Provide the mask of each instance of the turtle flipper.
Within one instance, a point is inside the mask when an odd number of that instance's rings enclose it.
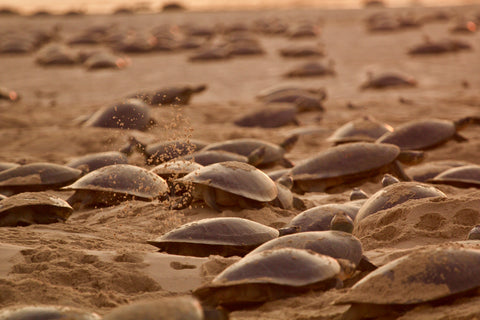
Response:
[[[411,179],[404,171],[401,165],[398,161],[395,161],[391,164],[390,169],[392,174],[402,181],[411,181]]]
[[[290,168],[294,167],[293,161],[292,163],[289,159],[283,158],[280,160],[280,164],[284,167],[286,168]]]
[[[462,143],[460,142],[464,142],[468,141],[468,139],[458,133],[455,133],[452,138],[456,141]]]
[[[248,164],[249,164],[256,167],[256,166],[260,165],[263,161],[265,156],[266,148],[265,146],[262,146],[252,151],[248,156]]]
[[[203,198],[206,204],[211,208],[219,212],[223,212],[222,211],[218,206],[216,202],[216,194],[215,189],[210,187],[206,187],[203,191]]]
[[[171,203],[169,208],[173,210],[179,210],[187,208],[192,202],[193,200],[193,194],[190,190],[190,192],[185,192],[180,199]]]

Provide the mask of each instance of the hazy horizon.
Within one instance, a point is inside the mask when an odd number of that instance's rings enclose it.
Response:
[[[121,7],[137,7],[142,6],[153,11],[158,11],[162,4],[169,2],[176,2],[181,3],[191,10],[221,10],[278,8],[278,9],[306,7],[314,7],[330,9],[353,9],[362,7],[364,0],[248,0],[236,1],[232,0],[228,1],[222,0],[156,0],[152,1],[144,0],[133,1],[119,0],[105,0],[100,3],[98,0],[44,0],[40,5],[38,0],[0,0],[0,7],[12,7],[24,13],[30,13],[39,10],[47,10],[53,12],[64,12],[68,10],[82,10],[88,13],[110,13],[114,10]],[[480,0],[385,0],[386,5],[393,7],[416,6],[442,6],[459,5],[480,4]]]

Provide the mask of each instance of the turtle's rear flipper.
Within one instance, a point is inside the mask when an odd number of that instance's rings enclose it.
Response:
[[[192,202],[193,200],[193,194],[190,192],[185,192],[179,200],[173,201],[170,204],[169,208],[172,210],[179,210],[187,208]]]
[[[217,211],[218,212],[222,212],[222,211],[218,206],[216,202],[216,193],[214,188],[208,187],[204,189],[203,194],[203,198],[206,204],[211,208]]]

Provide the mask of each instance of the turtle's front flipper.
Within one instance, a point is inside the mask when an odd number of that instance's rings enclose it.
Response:
[[[180,199],[175,201],[170,204],[170,209],[175,210],[179,210],[187,208],[192,202],[193,200],[193,195],[192,191],[188,192],[185,192]]]
[[[468,139],[458,133],[456,133],[453,135],[453,139],[458,142],[464,142],[468,141]]]
[[[411,181],[411,179],[404,171],[401,165],[398,161],[394,161],[391,166],[390,168],[391,172],[394,176],[398,177],[399,180],[404,181]]]
[[[264,159],[266,150],[265,146],[262,146],[252,151],[248,156],[248,164],[249,164],[256,167],[262,163]]]
[[[206,187],[203,191],[203,198],[206,204],[211,208],[217,211],[218,212],[222,212],[222,211],[218,206],[216,202],[216,194],[215,189],[210,187]]]

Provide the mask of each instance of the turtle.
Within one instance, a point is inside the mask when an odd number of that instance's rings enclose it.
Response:
[[[348,215],[350,219],[354,220],[364,200],[360,201],[351,201],[344,203],[334,203],[317,206],[304,211],[295,216],[285,227],[279,230],[281,235],[284,235],[298,232],[319,231],[326,231],[331,229],[331,222],[337,213],[344,213]]]
[[[0,172],[2,172],[2,171],[16,167],[20,166],[19,165],[19,164],[11,162],[0,162]]]
[[[413,166],[406,168],[405,172],[413,181],[424,182],[451,168],[453,168],[473,164],[465,161],[455,160],[440,160],[438,161],[432,161]]]
[[[231,265],[218,275],[209,283],[194,290],[193,295],[200,299],[203,305],[222,306],[229,310],[239,309],[256,305],[269,301],[296,295],[313,290],[326,290],[339,286],[343,277],[343,271],[341,265],[336,259],[307,250],[291,248],[280,248],[282,249],[269,250],[253,255],[248,256]]]
[[[327,94],[325,88],[321,87],[317,88],[308,87],[306,88],[288,85],[283,85],[277,86],[270,87],[260,91],[256,96],[257,99],[267,102],[293,102],[300,96],[304,94],[313,95],[317,96],[320,100],[324,100],[327,98]]]
[[[336,73],[334,69],[334,64],[333,60],[329,60],[328,65],[324,65],[318,62],[308,62],[300,65],[296,67],[284,74],[284,76],[288,78],[297,77],[307,77],[330,76],[334,76]]]
[[[58,43],[52,43],[45,46],[37,53],[35,61],[39,64],[44,66],[59,65],[73,65],[77,63],[76,56],[72,50],[66,46]]]
[[[455,23],[449,30],[450,33],[474,34],[477,29],[477,24],[473,21],[465,19],[458,19]]]
[[[318,36],[320,33],[320,29],[318,25],[311,23],[303,23],[296,25],[289,28],[288,32],[288,36],[291,40],[292,39],[313,38]]]
[[[141,92],[134,95],[131,97],[142,99],[147,103],[152,106],[175,105],[188,105],[193,95],[200,93],[206,90],[208,86],[204,84],[194,86],[185,86],[167,87],[156,90],[152,92]]]
[[[325,54],[323,49],[322,46],[318,46],[304,45],[305,46],[292,47],[288,47],[282,48],[278,51],[281,56],[289,58],[310,57],[323,57]]]
[[[323,103],[327,96],[326,92],[324,88],[308,88],[286,87],[281,87],[276,89],[274,88],[263,90],[257,97],[257,98],[268,104],[277,103],[289,103],[295,105],[298,112],[319,111],[325,111]]]
[[[373,142],[384,134],[389,132],[393,132],[394,128],[385,123],[380,122],[371,116],[364,116],[364,117],[350,121],[346,123],[337,129],[331,136],[327,138],[327,141],[332,142],[335,144],[364,141],[369,142]]]
[[[200,140],[190,139],[183,139],[167,141],[164,141],[147,145],[139,141],[134,136],[130,137],[128,146],[123,148],[122,151],[128,154],[131,149],[135,149],[142,153],[145,157],[146,164],[151,165],[157,165],[179,157],[185,156],[201,149],[205,147],[208,144]]]
[[[480,250],[475,250],[444,247],[419,250],[392,261],[372,272],[358,282],[343,295],[333,303],[338,304],[351,304],[350,308],[342,315],[340,319],[397,318],[407,311],[426,303],[433,303],[446,300],[451,301],[456,298],[476,292],[480,284],[480,280],[478,276],[478,266],[480,262]]]
[[[179,2],[171,1],[173,2],[168,2],[163,4],[161,10],[161,11],[166,12],[170,12],[175,11],[173,12],[184,11],[188,9],[181,3],[177,3]]]
[[[193,161],[201,165],[205,166],[216,163],[220,162],[231,161],[235,161],[253,164],[255,160],[245,156],[236,153],[220,150],[210,150],[202,151],[200,150],[184,156],[181,158],[184,160]]]
[[[388,209],[411,200],[435,197],[446,198],[446,196],[443,192],[432,186],[427,184],[416,182],[398,182],[387,186],[378,191],[369,198],[365,202],[361,207],[358,212],[355,219],[355,224],[356,224],[367,217],[380,211]]]
[[[158,165],[151,169],[150,171],[158,175],[166,181],[168,185],[170,192],[172,196],[184,194],[182,193],[189,191],[189,184],[187,185],[182,184],[176,181],[175,180],[184,176],[189,173],[199,169],[204,166],[193,161],[189,161],[182,159],[174,159]]]
[[[227,320],[228,316],[224,310],[211,308],[206,309],[202,307],[197,299],[191,296],[177,296],[173,297],[164,297],[153,299],[137,301],[129,304],[117,307],[108,312],[103,318],[105,320],[158,320],[162,319],[179,320]]]
[[[403,150],[426,150],[434,148],[446,142],[451,139],[461,142],[468,140],[457,133],[458,131],[471,124],[480,124],[480,117],[469,116],[454,121],[438,119],[427,119],[415,120],[407,122],[398,127],[393,132],[387,132],[376,140],[377,143],[387,143],[397,145]]]
[[[299,123],[296,117],[297,113],[297,108],[288,106],[286,107],[271,109],[273,108],[267,108],[245,115],[234,120],[234,124],[241,127],[251,127],[272,128],[276,128],[288,125],[290,124],[299,125]]]
[[[80,170],[57,164],[44,162],[37,162],[14,167],[0,172],[0,193],[8,196],[13,194],[30,191],[41,191],[58,189],[69,184],[78,179],[82,175]]]
[[[78,157],[71,160],[65,164],[66,166],[77,169],[82,170],[83,173],[87,173],[95,170],[105,166],[116,164],[128,164],[128,158],[123,153],[116,151],[108,151],[106,152],[91,153],[83,156]]]
[[[307,231],[283,236],[276,238],[264,243],[246,255],[248,257],[268,250],[272,250],[284,248],[291,248],[308,250],[337,259],[341,259],[349,261],[355,269],[358,266],[363,256],[363,251],[361,243],[356,237],[349,233],[335,230],[328,230],[326,231]]]
[[[427,180],[428,183],[439,184],[446,184],[458,187],[463,188],[473,187],[480,188],[480,165],[473,164],[457,167],[452,168],[444,171],[432,178]]]
[[[128,99],[124,101],[102,108],[93,114],[83,125],[89,127],[97,127],[123,129],[131,129],[145,131],[157,123],[150,115],[150,111],[148,105],[137,99]]]
[[[228,59],[232,57],[232,55],[229,49],[225,47],[215,46],[217,47],[210,47],[200,48],[199,51],[195,52],[193,55],[189,56],[188,60],[192,62],[204,61],[223,60]]]
[[[222,211],[219,206],[239,206],[243,208],[259,207],[275,199],[278,193],[275,183],[264,173],[260,170],[251,165],[245,163],[233,161],[229,161],[212,164],[192,172],[176,181],[193,183],[193,191],[186,197],[182,200],[183,204],[178,204],[176,209],[181,209],[189,205],[193,199],[202,199],[211,208],[219,212]]]
[[[103,167],[90,172],[72,184],[61,188],[64,190],[71,190],[76,192],[66,201],[72,206],[82,208],[86,207],[115,205],[123,201],[131,199],[146,201],[151,201],[156,198],[160,198],[168,193],[168,186],[165,180],[143,168],[127,164],[117,164]]]
[[[66,221],[73,211],[72,207],[64,200],[54,195],[47,192],[24,192],[9,197],[1,201],[0,202],[0,226],[5,227],[25,226],[33,224],[47,224]]]
[[[267,172],[267,175],[274,181],[275,181],[286,175],[288,175],[290,170],[289,168],[282,168],[273,171]]]
[[[244,256],[260,245],[270,240],[277,238],[279,234],[278,230],[250,220],[236,217],[216,217],[195,221],[181,226],[155,239],[147,242],[152,245],[160,249],[159,251],[171,254],[201,257],[207,257],[211,255],[218,255],[226,257],[235,256]]]
[[[15,91],[4,87],[0,87],[0,100],[6,100],[10,102],[17,102],[20,100],[21,96]]]
[[[250,41],[237,41],[232,43],[228,43],[225,47],[228,51],[231,56],[241,56],[260,55],[265,54],[265,51],[259,43],[255,41],[254,42]]]
[[[408,54],[412,55],[435,54],[439,54],[451,52],[456,52],[462,50],[469,50],[473,47],[467,42],[461,40],[453,39],[445,39],[433,41],[428,37],[424,37],[424,43],[415,46],[408,50]]]
[[[107,52],[99,52],[93,54],[85,60],[83,64],[87,70],[108,69],[122,69],[130,64],[129,59],[123,58],[112,54]]]
[[[371,178],[384,173],[392,173],[402,180],[411,180],[406,175],[397,160],[410,163],[416,163],[423,160],[424,153],[420,151],[402,151],[396,146],[391,144],[362,142],[356,142],[336,146],[329,148],[306,160],[292,168],[290,172],[294,180],[294,186],[293,190],[298,193],[311,192],[331,192],[333,187],[349,184],[357,185],[367,178]]]
[[[390,72],[382,73],[376,76],[369,72],[367,81],[363,83],[360,87],[361,90],[370,89],[382,89],[394,87],[413,87],[417,86],[417,81],[411,77],[406,76],[396,73]]]
[[[266,150],[261,162],[257,165],[260,167],[268,167],[276,164],[280,164],[285,167],[292,167],[293,165],[289,160],[284,157],[285,153],[291,150],[297,141],[299,136],[293,135],[284,140],[280,145],[258,139],[250,138],[233,139],[210,144],[204,147],[201,151],[214,150],[223,150],[249,157],[254,151],[264,147]]]
[[[472,228],[469,232],[467,236],[467,240],[480,240],[480,225],[476,225],[476,226]]]
[[[36,49],[36,44],[34,40],[30,36],[14,35],[7,36],[1,37],[0,48],[0,54],[26,54],[32,52]]]
[[[64,319],[75,320],[100,320],[102,319],[98,314],[75,308],[65,306],[53,305],[45,305],[41,306],[19,306],[0,309],[0,320],[32,320],[36,319],[47,320],[60,320]]]

